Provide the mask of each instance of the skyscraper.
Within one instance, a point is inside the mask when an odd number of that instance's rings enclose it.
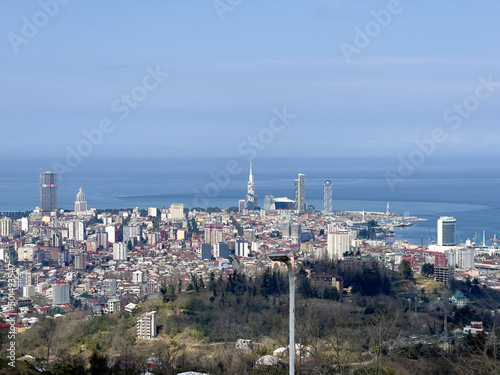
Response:
[[[331,213],[332,211],[332,184],[330,180],[326,180],[324,184],[324,213]]]
[[[13,224],[12,219],[8,217],[3,217],[5,218],[0,219],[0,237],[5,237],[10,235],[13,231]]]
[[[85,200],[85,196],[83,192],[81,186],[76,196],[75,207],[74,211],[77,213],[87,211],[87,203]]]
[[[275,200],[274,196],[270,195],[266,195],[265,198],[264,209],[266,212],[275,211],[276,209],[275,204]]]
[[[252,172],[252,163],[250,163],[250,167],[249,180],[247,184],[247,192],[246,201],[247,209],[249,210],[253,210],[257,208],[258,206],[258,196],[255,195],[254,178]]]
[[[128,250],[126,246],[123,242],[117,242],[113,244],[113,260],[118,261],[126,261],[127,259],[127,250]]]
[[[305,212],[306,208],[305,197],[305,175],[303,174],[299,174],[297,179],[293,182],[295,182],[294,191],[295,189],[295,210],[301,213]]]
[[[86,268],[86,260],[87,262],[86,253],[84,252],[80,252],[76,254],[75,253],[74,262],[75,270],[85,270]]]
[[[351,237],[350,232],[344,229],[340,229],[332,225],[328,226],[327,248],[328,256],[329,260],[340,260],[344,259],[344,253],[350,251],[350,245]]]
[[[57,195],[58,173],[48,171],[46,172],[40,172],[40,187],[41,191],[40,196],[40,207],[43,212],[51,212],[58,209]]]
[[[437,246],[452,246],[456,245],[455,229],[456,225],[456,219],[452,217],[440,217],[437,222]]]
[[[246,201],[244,199],[240,199],[242,200],[239,200],[238,205],[238,211],[239,213],[243,213],[243,211],[246,207]]]

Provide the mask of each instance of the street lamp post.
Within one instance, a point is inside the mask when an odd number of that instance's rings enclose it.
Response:
[[[286,254],[272,254],[268,256],[272,261],[285,263],[287,267],[288,271],[289,279],[289,295],[290,293],[289,302],[289,375],[294,375],[295,371],[295,304],[295,279],[293,274],[293,270],[291,262],[291,258]]]

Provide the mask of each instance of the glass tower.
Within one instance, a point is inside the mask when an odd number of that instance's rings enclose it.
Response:
[[[54,172],[46,171],[48,172],[41,172],[40,177],[40,207],[43,212],[50,212],[58,209],[57,195],[58,173]]]
[[[324,184],[324,212],[327,213],[331,213],[332,211],[332,184],[330,180],[326,180]]]

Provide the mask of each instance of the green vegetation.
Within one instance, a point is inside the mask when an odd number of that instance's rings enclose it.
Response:
[[[230,216],[233,225],[237,230],[239,236],[243,236],[244,232],[243,229],[237,220],[231,215],[231,218]]]
[[[409,280],[413,280],[414,278],[413,273],[410,262],[403,260],[400,265],[399,268],[401,274],[404,279]]]
[[[171,374],[191,370],[216,374],[288,374],[287,365],[265,368],[254,365],[259,356],[270,354],[278,347],[288,345],[288,276],[277,270],[268,269],[253,280],[238,271],[224,277],[212,273],[207,283],[192,273],[187,292],[179,292],[177,279],[173,276],[172,283],[160,286],[161,298],[144,302],[133,313],[121,312],[84,320],[68,316],[61,319],[42,319],[38,325],[18,336],[18,355],[31,355],[38,359],[37,366],[46,368],[49,374],[140,374],[150,362],[158,366],[153,374]],[[348,260],[341,262],[305,262],[304,267],[297,270],[296,341],[310,348],[311,355],[303,365],[303,374],[357,373],[362,374],[459,373],[457,364],[465,365],[469,359],[483,370],[486,366],[498,370],[495,348],[500,332],[486,340],[481,337],[470,337],[456,342],[452,351],[444,352],[438,345],[405,341],[404,337],[419,335],[424,323],[432,333],[442,333],[443,309],[436,305],[427,311],[419,306],[418,312],[407,308],[408,302],[399,296],[417,290],[419,296],[432,297],[426,292],[435,286],[426,278],[418,278],[415,284],[403,275],[380,267],[376,261]],[[472,306],[448,311],[449,330],[460,328],[474,320],[482,320],[488,332],[494,332],[500,321],[487,310]],[[142,312],[157,310],[158,340],[140,340],[136,334],[136,319]],[[498,305],[500,297],[473,280],[468,283],[455,283],[455,288],[478,300],[487,299]],[[254,341],[254,349],[248,352],[237,351],[233,345],[239,337]],[[342,277],[346,288],[351,286],[352,294],[342,296],[330,281],[332,277]],[[29,364],[22,362],[23,373],[36,373]],[[49,354],[57,359],[46,363]],[[467,367],[470,374],[480,373]],[[364,363],[353,367],[351,363]]]
[[[423,264],[421,269],[421,273],[423,276],[430,277],[434,275],[434,265],[429,263],[424,263],[426,264]]]

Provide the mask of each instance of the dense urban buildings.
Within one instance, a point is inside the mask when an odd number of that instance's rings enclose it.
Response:
[[[474,278],[491,289],[500,289],[500,283],[492,276],[500,267],[492,262],[499,248],[474,247],[473,241],[456,245],[455,236],[456,219],[442,216],[437,222],[439,244],[424,246],[394,239],[394,227],[419,220],[392,214],[388,204],[385,212],[346,212],[329,210],[330,184],[325,183],[325,210],[317,211],[311,205],[301,212],[305,205],[304,174],[295,181],[296,200],[267,195],[263,208],[248,209],[246,199],[240,210],[200,209],[185,210],[183,205],[174,203],[162,208],[107,210],[98,211],[81,205],[85,200],[82,190],[78,192],[74,211],[58,210],[57,215],[37,209],[25,216],[12,219],[8,217],[0,218],[0,230],[3,236],[0,246],[0,261],[16,265],[16,286],[23,303],[19,321],[29,326],[27,315],[36,309],[70,314],[79,309],[78,313],[90,319],[104,314],[129,313],[144,301],[161,297],[160,291],[172,287],[176,292],[191,291],[210,285],[211,280],[226,280],[237,272],[252,280],[273,267],[268,254],[279,252],[292,256],[297,267],[322,260],[339,267],[365,267],[398,270],[405,260],[414,274],[433,266],[435,281],[450,287],[453,280],[468,280]],[[349,287],[345,287],[343,276],[326,274],[308,274],[312,284],[320,282],[336,289],[339,298],[351,298]],[[155,311],[141,315],[137,320],[137,337],[147,339],[157,336]],[[457,304],[468,303],[458,295],[455,299]]]

